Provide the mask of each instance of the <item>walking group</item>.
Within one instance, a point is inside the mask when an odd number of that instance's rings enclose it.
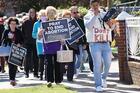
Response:
[[[8,20],[3,20],[1,16],[0,25],[0,35],[1,41],[0,39],[1,46],[11,46],[12,44],[13,43],[20,47],[21,46],[27,49],[27,53],[25,59],[23,63],[23,67],[25,74],[25,78],[29,78],[30,77],[30,73],[32,72],[34,77],[38,78],[41,80],[45,80],[48,82],[46,86],[51,87],[53,82],[57,83],[55,84],[60,84],[63,80],[63,75],[66,74],[68,82],[73,82],[74,78],[78,78],[79,73],[84,67],[83,63],[88,60],[90,69],[92,71],[94,76],[93,80],[95,81],[95,87],[96,91],[103,91],[103,87],[104,88],[108,87],[106,81],[109,70],[111,63],[111,57],[112,53],[111,51],[110,44],[112,37],[111,33],[113,24],[110,19],[106,21],[103,20],[105,15],[106,15],[106,11],[100,9],[100,4],[99,0],[90,0],[90,9],[89,9],[87,14],[83,17],[81,17],[79,12],[78,10],[78,6],[73,6],[69,9],[65,9],[60,13],[58,13],[56,8],[52,6],[47,6],[46,9],[42,9],[38,12],[37,13],[35,9],[31,8],[27,14],[22,15],[22,22],[19,21],[17,17],[9,17]],[[68,22],[73,19],[75,19],[77,23],[83,31],[84,35],[71,44],[70,44],[65,40],[61,39],[53,42],[48,42],[47,44],[44,40],[44,30],[42,24],[44,22],[49,22],[60,20],[62,19],[67,19],[67,23]],[[15,65],[8,62],[8,56],[0,56],[0,70],[3,74],[5,72],[4,65],[5,62],[7,62],[9,70],[9,75],[10,83],[12,86],[16,86],[16,72],[17,74],[19,68]],[[62,63],[57,61],[57,52],[62,48],[66,50],[68,46],[68,49],[73,51],[73,58],[72,62],[64,62]],[[88,54],[87,58],[86,58],[85,54]]]

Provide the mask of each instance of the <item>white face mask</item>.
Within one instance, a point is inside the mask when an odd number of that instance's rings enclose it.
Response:
[[[42,22],[46,22],[47,20],[46,16],[42,16],[41,19]]]

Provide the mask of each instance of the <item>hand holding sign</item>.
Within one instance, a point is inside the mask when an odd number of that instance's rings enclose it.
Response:
[[[12,44],[11,49],[10,56],[9,54],[8,62],[14,65],[18,66],[22,66],[24,59],[26,55],[27,49],[24,48],[20,46],[20,44],[15,45],[17,44]]]
[[[43,38],[43,29],[41,28],[37,29],[39,30],[38,33],[39,31],[38,35],[39,39]]]
[[[45,41],[45,43],[54,42],[59,41],[63,39],[64,40],[66,40],[70,38],[70,34],[68,24],[67,19],[60,19],[62,20],[49,21],[42,23],[43,30],[44,29],[46,30],[44,31],[43,32],[43,37]]]

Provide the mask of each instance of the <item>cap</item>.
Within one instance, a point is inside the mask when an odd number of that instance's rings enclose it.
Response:
[[[93,2],[98,2],[99,4],[100,0],[90,0],[90,4],[95,3]]]

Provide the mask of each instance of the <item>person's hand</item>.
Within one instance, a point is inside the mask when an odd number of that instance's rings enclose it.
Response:
[[[83,46],[83,49],[86,49],[87,47],[87,45],[85,43]]]
[[[79,39],[78,39],[74,42],[78,43],[79,41]]]
[[[99,13],[100,12],[95,10],[94,13],[94,14],[96,17]]]
[[[17,46],[18,47],[22,46],[18,43]]]
[[[39,29],[38,37],[41,38],[43,38],[43,29]]]
[[[115,25],[116,21],[113,19],[111,19],[106,22],[109,27],[111,28]]]
[[[64,45],[65,44],[65,40],[61,39],[60,41],[61,45]]]

